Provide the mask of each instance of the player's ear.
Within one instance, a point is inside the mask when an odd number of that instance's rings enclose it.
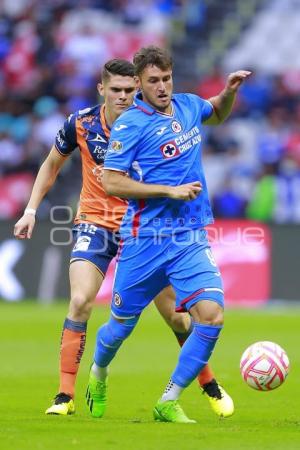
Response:
[[[98,83],[97,86],[97,90],[100,96],[104,96],[104,87],[102,83]]]
[[[138,76],[134,76],[134,79],[136,84],[136,88],[137,90],[140,89],[141,86],[139,77]]]

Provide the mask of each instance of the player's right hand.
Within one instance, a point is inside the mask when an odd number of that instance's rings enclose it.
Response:
[[[14,236],[18,239],[30,239],[32,235],[33,229],[35,225],[35,216],[31,214],[24,214],[15,225],[14,228]]]
[[[200,182],[198,181],[194,181],[196,182],[193,182],[177,186],[173,186],[170,190],[169,197],[170,198],[177,200],[184,200],[186,201],[193,200],[199,195],[202,190],[202,186]]]

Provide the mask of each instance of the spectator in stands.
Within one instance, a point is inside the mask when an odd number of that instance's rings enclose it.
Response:
[[[196,90],[196,92],[200,97],[207,98],[213,97],[216,93],[221,91],[224,87],[225,83],[225,78],[220,66],[216,65],[210,74],[202,78]]]
[[[101,61],[111,56],[129,59],[137,48],[156,39],[163,45],[161,39],[166,38],[166,31],[172,22],[182,21],[180,30],[195,31],[204,37],[209,28],[210,10],[208,3],[198,1],[166,0],[149,0],[142,2],[127,0],[86,0],[80,1],[68,0],[50,1],[23,0],[14,2],[6,1],[1,3],[0,34],[0,174],[26,173],[30,176],[35,175],[62,117],[71,112],[99,102],[94,93],[94,86],[101,68]],[[287,215],[287,205],[295,204],[297,197],[297,173],[286,175],[295,163],[300,168],[300,71],[292,68],[283,72],[269,73],[256,72],[242,88],[233,115],[221,128],[207,131],[203,138],[206,148],[204,157],[210,190],[218,208],[218,215],[227,217],[240,211],[244,214],[243,205],[249,202],[246,215],[264,220],[298,221],[298,214],[293,205]],[[207,98],[220,91],[224,87],[223,60],[209,73],[204,73],[198,86],[192,76],[182,81],[189,90]],[[64,201],[71,205],[73,194],[79,187],[71,174],[76,168],[76,161],[72,167],[66,166],[63,179],[65,196]],[[63,192],[60,186],[50,194],[47,204],[41,206],[45,218],[52,202],[57,203],[57,192]],[[233,152],[228,143],[233,140],[238,140],[238,153]],[[278,1],[278,7],[289,8],[292,3]],[[298,1],[292,6],[295,10],[300,7]],[[293,201],[287,200],[285,193],[293,197]],[[280,204],[275,212],[273,201]],[[274,167],[275,171],[271,173],[265,168]],[[176,79],[176,89],[180,89]],[[239,204],[236,195],[241,197]],[[225,203],[229,208],[224,210]]]

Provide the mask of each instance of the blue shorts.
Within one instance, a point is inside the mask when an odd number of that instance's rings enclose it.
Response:
[[[127,318],[139,315],[142,311],[161,290],[171,284],[176,292],[176,311],[181,312],[188,311],[194,304],[203,299],[213,300],[223,307],[224,303],[223,285],[220,273],[212,255],[205,229],[188,231],[169,237],[161,237],[159,243],[153,241],[153,238],[128,238],[122,242],[116,267],[114,289],[113,287],[112,310],[113,315],[118,318]]]
[[[71,258],[70,263],[79,260],[85,260],[90,262],[95,265],[98,270],[105,276],[108,267],[112,259],[116,256],[120,240],[119,233],[114,233],[104,228],[92,224],[83,223],[73,226],[73,235],[75,244],[71,253]]]

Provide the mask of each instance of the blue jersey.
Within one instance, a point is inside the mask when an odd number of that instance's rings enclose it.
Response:
[[[201,161],[201,123],[209,118],[213,112],[213,106],[209,102],[191,94],[175,94],[172,98],[173,113],[169,115],[157,111],[141,100],[141,93],[136,95],[134,104],[116,120],[111,131],[110,143],[103,168],[127,172],[134,180],[150,184],[158,184],[175,186],[196,181],[200,181],[202,185],[202,191],[196,199],[191,201],[175,200],[168,198],[149,198],[142,200],[130,199],[128,209],[123,219],[121,230],[121,237],[135,236],[168,235],[192,229],[201,228],[213,222],[213,217],[207,191],[206,183]]]

